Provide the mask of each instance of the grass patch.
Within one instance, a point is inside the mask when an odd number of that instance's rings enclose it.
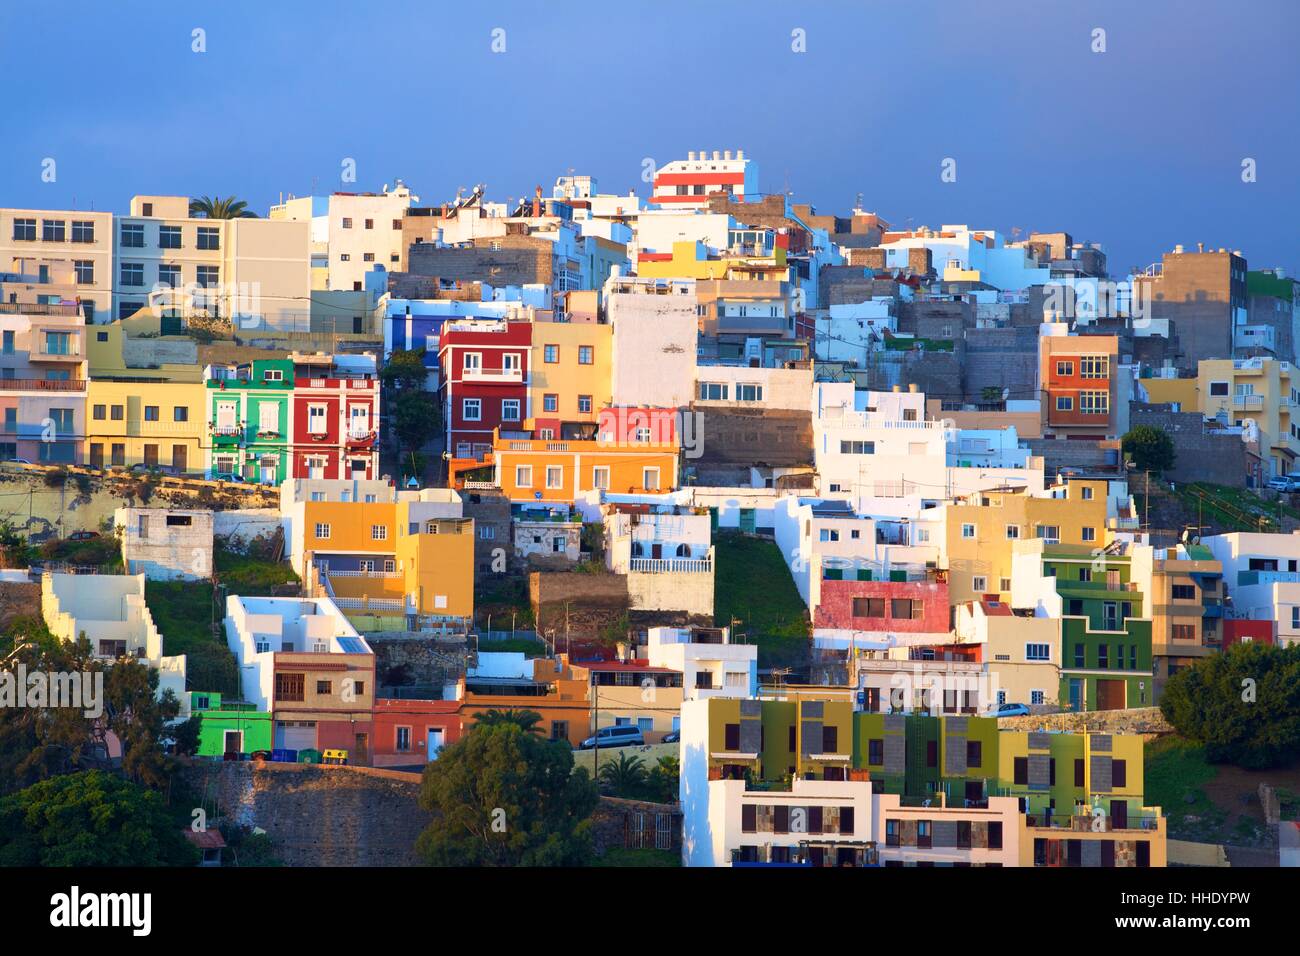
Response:
[[[1253,532],[1261,531],[1272,532],[1277,531],[1279,509],[1278,502],[1266,500],[1253,492],[1245,489],[1200,482],[1177,485],[1174,495],[1181,500],[1194,521],[1199,514],[1202,522],[1238,531]],[[1281,514],[1300,521],[1300,510],[1283,504]],[[1196,492],[1206,496],[1202,499]]]
[[[146,580],[146,602],[155,623],[163,637],[164,654],[170,656],[183,654],[187,656],[187,683],[191,689],[218,692],[238,699],[240,691],[236,659],[225,643],[221,623],[225,609],[214,606],[213,585],[207,581],[167,582]]]
[[[497,630],[510,630],[513,615],[513,627],[521,629],[532,629],[535,625],[529,596],[527,576],[513,575],[493,575],[485,580],[479,579],[475,601],[475,616],[478,623],[485,628],[490,614],[493,627]]]
[[[779,548],[770,540],[735,533],[719,532],[715,538],[715,626],[730,626],[732,616],[740,621],[735,630],[759,646],[759,666],[771,666],[806,654],[810,633],[807,609],[800,596]]]
[[[288,564],[241,554],[219,547],[214,550],[214,562],[218,579],[225,588],[227,594],[250,596],[274,596],[277,589],[300,583],[300,579]]]
[[[1161,807],[1168,820],[1169,836],[1184,839],[1206,839],[1223,824],[1224,813],[1213,804],[1203,788],[1217,777],[1219,771],[1205,759],[1204,747],[1174,736],[1168,736],[1148,743],[1144,750],[1144,803]]]
[[[480,639],[478,649],[485,653],[495,653],[506,652],[523,653],[528,658],[533,658],[545,655],[548,651],[547,646],[540,640],[524,637],[493,640]]]
[[[597,867],[645,867],[660,868],[681,866],[681,855],[679,851],[651,849],[631,849],[611,846],[602,856],[597,857],[593,865]]]

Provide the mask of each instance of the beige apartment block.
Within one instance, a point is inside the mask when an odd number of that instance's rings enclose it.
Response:
[[[108,321],[111,316],[114,242],[112,213],[103,212],[0,208],[0,310],[18,305],[31,307],[63,303],[75,304],[89,321]]]

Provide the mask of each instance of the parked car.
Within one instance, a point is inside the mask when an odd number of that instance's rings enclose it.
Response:
[[[83,530],[76,531],[67,536],[69,541],[83,541],[95,539],[101,537],[98,531]]]
[[[15,463],[25,465],[29,465],[33,463],[25,458],[17,457],[6,459],[6,463]]]
[[[596,736],[587,738],[579,745],[579,749],[594,749],[598,742],[600,747],[615,747],[636,746],[645,745],[644,738],[639,728],[634,725],[617,725],[599,729]]]
[[[213,480],[218,481],[235,482],[242,483],[244,480],[241,475],[234,473],[213,473]]]
[[[661,743],[680,743],[680,730],[673,730],[664,736]]]
[[[1287,475],[1270,478],[1267,482],[1265,486],[1272,490],[1288,493],[1300,491],[1300,476]]]
[[[1030,711],[1028,706],[1020,703],[1003,703],[990,709],[988,716],[997,717],[1005,717],[1030,716]]]

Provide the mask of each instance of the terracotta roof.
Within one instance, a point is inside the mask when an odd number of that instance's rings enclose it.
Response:
[[[220,849],[226,847],[226,843],[218,830],[211,830],[197,831],[187,828],[182,832],[187,840],[200,849]]]

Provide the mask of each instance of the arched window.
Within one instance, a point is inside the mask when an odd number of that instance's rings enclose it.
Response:
[[[687,558],[690,557],[690,548],[688,545],[683,543],[678,545],[676,552],[677,557]]]

